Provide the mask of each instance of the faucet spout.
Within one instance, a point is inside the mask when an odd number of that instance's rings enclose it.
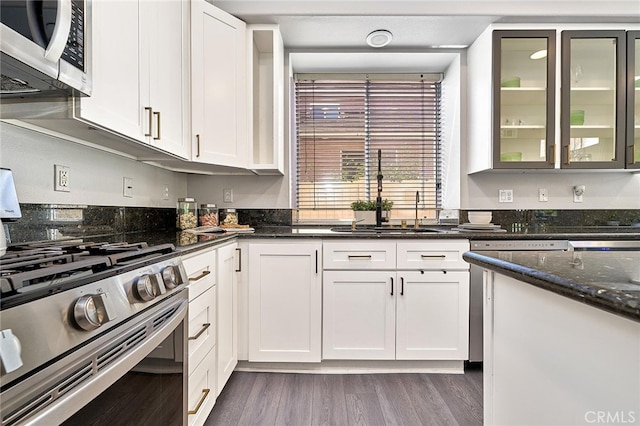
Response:
[[[419,191],[416,191],[415,206],[415,219],[414,228],[417,229],[419,228],[418,211],[418,207],[420,199],[420,195]]]
[[[378,162],[377,185],[376,210],[376,227],[382,227],[382,183],[383,177],[381,167],[381,149],[378,149]]]

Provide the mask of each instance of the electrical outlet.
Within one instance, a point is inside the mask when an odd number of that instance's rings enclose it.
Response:
[[[54,165],[54,191],[70,192],[70,168],[67,166],[58,165]]]
[[[499,202],[502,203],[509,203],[513,202],[513,190],[511,189],[500,189],[499,192]]]
[[[124,177],[123,180],[123,196],[125,197],[132,198],[133,196],[133,180],[132,178]]]
[[[539,202],[548,202],[548,192],[546,188],[539,188]]]
[[[164,186],[163,184],[163,200],[168,200],[169,198],[169,185],[165,184]]]
[[[233,201],[233,189],[227,188],[228,189],[223,189],[223,202],[228,203],[232,203]]]
[[[576,203],[582,203],[583,201],[583,195],[586,189],[585,185],[577,185],[573,187],[573,202]]]

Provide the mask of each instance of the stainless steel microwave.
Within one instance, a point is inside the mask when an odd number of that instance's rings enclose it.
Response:
[[[1,0],[0,5],[0,45],[1,97],[19,97],[61,94],[79,96],[91,94],[91,0]]]

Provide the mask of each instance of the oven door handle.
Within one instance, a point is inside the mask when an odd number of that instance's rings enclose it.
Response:
[[[90,402],[98,395],[107,389],[114,383],[132,369],[176,330],[185,319],[188,311],[188,299],[186,297],[177,299],[172,303],[176,310],[173,315],[148,335],[142,343],[121,356],[83,383],[69,391],[62,397],[47,407],[28,419],[30,424],[60,424],[66,420]],[[155,311],[133,325],[129,325],[127,328],[135,327],[153,320],[165,311],[172,304],[166,306]],[[104,350],[105,345],[103,343],[90,352],[86,357]],[[110,339],[117,339],[121,332],[119,332]],[[186,338],[183,345],[186,348]]]

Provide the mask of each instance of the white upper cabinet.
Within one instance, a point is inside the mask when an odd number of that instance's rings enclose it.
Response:
[[[192,111],[191,129],[192,161],[216,165],[246,168],[248,155],[247,86],[246,24],[203,0],[194,0],[191,4],[191,66],[192,88],[191,93]]]
[[[101,1],[93,3],[93,71],[94,90],[90,98],[76,98],[74,112],[76,118],[184,158],[189,157],[189,146],[186,136],[183,115],[188,109],[186,90],[188,83],[185,60],[187,51],[185,43],[188,25],[188,9],[184,2],[160,2],[147,0],[138,2],[113,2]]]
[[[248,67],[248,91],[250,99],[249,124],[250,151],[249,168],[257,174],[273,174],[280,175],[284,174],[284,62],[283,43],[278,25],[249,25],[247,29]]]

